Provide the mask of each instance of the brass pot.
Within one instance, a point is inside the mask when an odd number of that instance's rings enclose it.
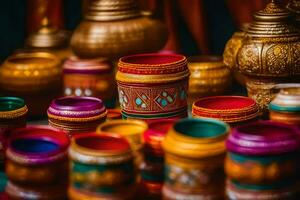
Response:
[[[52,99],[61,94],[61,90],[62,84],[62,72],[61,72],[59,59],[54,55],[49,53],[43,52],[35,52],[33,53],[18,53],[9,57],[4,63],[0,70],[0,87],[5,95],[9,95],[23,97],[29,109],[29,115],[46,115],[46,110]]]
[[[275,84],[293,80],[294,79],[299,81],[300,71],[300,34],[296,28],[291,23],[291,18],[292,16],[289,11],[284,8],[281,8],[274,0],[266,6],[266,8],[254,14],[254,21],[249,26],[246,31],[245,39],[237,54],[236,67],[242,73],[247,76],[247,83],[248,95],[257,101],[262,111],[267,111],[267,106],[273,97],[270,91]]]
[[[129,54],[148,52],[153,52],[162,48],[167,39],[167,30],[163,23],[150,17],[149,13],[142,13],[137,9],[136,1],[132,0],[95,0],[90,2],[88,10],[83,20],[75,30],[71,39],[71,46],[75,54],[81,57],[91,58],[92,57],[102,57],[115,58]]]
[[[188,67],[190,71],[189,84],[189,100],[191,101],[195,100],[200,97],[206,96],[219,95],[224,94],[231,82],[231,74],[229,69],[225,66],[223,62],[222,57],[218,56],[197,56],[188,58]]]

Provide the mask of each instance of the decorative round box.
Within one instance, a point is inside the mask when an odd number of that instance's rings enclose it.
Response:
[[[49,125],[53,126],[53,127],[58,129],[63,130],[71,134],[84,132],[95,131],[96,127],[101,123],[105,121],[107,113],[106,109],[103,103],[100,99],[92,97],[64,97],[53,100],[48,110]]]
[[[270,120],[275,121],[282,122],[290,124],[300,125],[300,85],[297,87],[293,87],[281,89],[281,90],[269,105],[270,115]]]
[[[224,94],[231,82],[231,73],[229,69],[224,65],[222,56],[214,56],[209,55],[205,56],[200,56],[192,57],[188,58],[188,67],[191,74],[189,78],[189,99],[193,100],[203,96],[219,95]]]
[[[132,118],[148,120],[176,117],[187,117],[187,95],[189,71],[187,67],[187,62],[185,57],[181,55],[171,54],[140,54],[138,55],[127,56],[120,59],[118,65],[118,71],[116,75],[119,93],[119,100],[122,112],[123,118]]]
[[[130,145],[126,139],[117,135],[105,133],[101,134],[91,133],[86,133],[88,134],[77,135],[72,138],[69,150],[69,155],[71,162],[70,180],[69,197],[72,199],[84,199],[79,196],[83,196],[88,197],[84,194],[89,193],[96,199],[102,199],[102,195],[115,196],[120,196],[121,194],[125,196],[132,195],[135,183],[135,172],[132,151]],[[79,194],[75,191],[79,191]]]
[[[179,196],[193,196],[193,199],[200,199],[204,198],[213,199],[213,198],[220,199],[224,198],[224,183],[225,185],[223,166],[225,155],[225,140],[230,129],[228,125],[222,121],[211,119],[197,119],[189,118],[178,121],[168,133],[162,144],[165,152],[165,182],[163,192],[164,199],[174,199],[173,193]]]
[[[28,110],[26,105],[25,104],[24,100],[16,97],[0,97],[0,128],[3,129],[7,129],[24,127],[26,124],[26,117]]]
[[[68,164],[67,149],[69,144],[69,140],[67,136],[64,132],[60,132],[46,126],[30,126],[30,127],[14,130],[9,140],[6,153],[6,172],[9,182],[6,188],[6,191],[11,199],[51,199],[53,194],[53,199],[57,195],[61,198],[67,195]],[[58,193],[51,193],[55,191]]]
[[[241,96],[215,96],[211,97],[207,97],[201,98],[194,103],[192,109],[192,115],[197,118],[212,118],[216,119],[221,120],[228,123],[232,126],[235,126],[242,123],[248,123],[246,122],[257,120],[259,115],[259,108],[254,100],[250,98]]]
[[[81,59],[77,57],[71,57],[65,61],[63,66],[64,82],[64,96],[90,96],[99,98],[103,100],[106,107],[110,108],[115,106],[116,97],[115,95],[117,92],[114,76],[112,63],[111,63],[106,59],[102,58],[94,59]]]
[[[60,66],[60,62],[58,58],[50,53],[42,52],[34,52],[28,53],[18,53],[11,56],[5,61],[3,65],[0,69],[0,88],[5,95],[9,95],[20,96],[25,100],[28,107],[30,116],[36,116],[45,115],[47,108],[50,103],[51,99],[53,99],[61,94],[62,82],[62,74]]]
[[[261,200],[290,200],[297,199],[296,197],[299,190],[297,187],[289,187],[278,189],[272,189],[258,190],[255,188],[244,187],[243,185],[237,183],[231,182],[233,181],[228,180],[226,186],[226,193],[228,200],[237,200],[235,199],[242,200],[248,200],[252,199]]]
[[[128,119],[129,120],[112,120],[104,122],[104,123],[97,127],[97,131],[96,132],[100,134],[104,132],[108,132],[113,133],[120,135],[124,137],[128,140],[131,145],[135,158],[135,162],[137,166],[139,166],[143,159],[143,154],[142,150],[143,146],[142,139],[142,134],[148,129],[148,125],[144,122],[145,121]]]
[[[285,187],[296,182],[298,171],[297,157],[300,145],[298,137],[299,131],[296,127],[269,121],[259,121],[242,126],[240,126],[235,128],[227,140],[226,145],[229,153],[228,153],[225,164],[225,169],[227,176],[231,181],[235,181],[241,184],[256,186],[263,186],[262,189],[272,189]]]

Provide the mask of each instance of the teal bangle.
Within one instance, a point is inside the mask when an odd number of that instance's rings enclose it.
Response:
[[[269,110],[274,111],[289,112],[300,112],[300,107],[298,106],[282,106],[270,103],[269,106]]]
[[[4,192],[7,182],[7,177],[5,173],[1,171],[0,172],[0,192]]]
[[[21,108],[25,106],[25,101],[23,99],[15,97],[0,97],[0,112],[4,112],[16,110]]]

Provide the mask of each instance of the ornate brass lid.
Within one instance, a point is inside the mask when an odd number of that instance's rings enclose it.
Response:
[[[287,8],[290,12],[294,14],[295,19],[298,25],[299,28],[300,26],[300,0],[290,0],[288,4],[287,3]]]
[[[88,10],[85,16],[85,19],[89,20],[98,21],[111,21],[120,20],[137,17],[141,15],[139,8],[138,10],[138,5],[136,0],[93,0],[89,5]]]
[[[66,46],[69,40],[70,35],[68,31],[59,30],[51,26],[47,17],[45,17],[42,21],[41,27],[37,32],[30,35],[26,40],[25,45],[29,47],[44,48],[50,48],[61,47]]]
[[[267,4],[266,8],[255,13],[254,16],[254,20],[249,26],[246,32],[248,36],[255,37],[286,37],[299,36],[299,32],[298,31],[291,23],[292,18],[292,14],[285,8],[282,7],[277,4],[277,1],[273,0],[268,4]]]

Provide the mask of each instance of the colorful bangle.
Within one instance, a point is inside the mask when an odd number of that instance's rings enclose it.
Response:
[[[49,185],[67,180],[66,174],[68,169],[67,154],[67,149],[69,145],[69,140],[67,136],[64,132],[60,132],[45,126],[29,126],[29,127],[13,131],[8,143],[6,154],[7,161],[6,162],[6,172],[9,179],[14,182],[21,183],[25,185],[28,184],[28,180],[30,180],[30,184],[45,184]]]
[[[163,157],[164,153],[162,147],[162,141],[164,140],[165,136],[169,130],[172,126],[177,120],[173,119],[162,119],[160,120],[153,121],[149,123],[148,124],[148,130],[145,131],[143,135],[144,142],[145,144],[144,151],[146,155],[149,155],[153,157]]]
[[[102,193],[107,190],[111,191],[116,191],[134,183],[135,179],[135,171],[132,152],[129,144],[126,139],[114,134],[103,133],[103,134],[88,133],[76,135],[72,139],[69,151],[69,156],[72,162],[71,173],[71,185],[80,189],[89,188],[90,192]]]
[[[165,183],[169,185],[172,190],[176,190],[180,193],[188,193],[200,195],[207,193],[212,196],[215,193],[222,194],[220,185],[224,185],[224,175],[223,166],[225,154],[225,140],[229,131],[229,126],[224,122],[212,119],[197,119],[189,118],[187,119],[179,120],[168,133],[163,142],[163,148],[165,152]],[[202,179],[203,175],[208,179]]]
[[[259,156],[276,155],[293,153],[299,150],[300,146],[298,139],[298,131],[295,127],[287,125],[269,121],[260,121],[252,123],[242,126],[236,127],[228,138],[226,144],[228,152],[233,152],[238,154],[247,155]]]
[[[24,100],[16,97],[0,97],[0,108],[1,106],[0,113],[0,128],[16,128],[21,127],[26,125],[26,118],[28,110],[26,105],[25,104]]]
[[[140,150],[143,145],[142,138],[142,134],[148,129],[148,125],[144,122],[139,120],[110,120],[98,126],[96,132],[99,133],[106,132],[115,133],[124,137],[127,138],[131,145],[133,150]]]
[[[44,186],[29,186],[19,185],[9,181],[7,184],[5,191],[10,199],[14,199],[19,200],[26,199],[30,200],[34,199],[53,200],[58,200],[67,199],[67,189],[66,184],[63,188],[61,185],[57,184],[53,186],[48,186],[50,185]]]
[[[279,182],[283,182],[295,179],[296,177],[298,167],[296,154],[292,155],[285,155],[287,154],[276,156],[260,156],[262,157],[253,156],[241,155],[233,153],[228,153],[225,163],[225,169],[227,177],[234,181],[247,184],[255,184],[259,185],[266,184],[273,184]]]
[[[134,195],[136,190],[136,186],[134,185],[130,186],[129,186],[124,190],[119,191],[119,193],[108,194],[102,193],[92,192],[85,190],[76,188],[71,186],[68,190],[68,196],[70,200],[88,200],[86,199],[93,200],[102,200],[115,199],[130,200],[134,198]]]
[[[255,189],[247,189],[242,186],[232,182],[232,181],[228,180],[226,186],[226,195],[229,200],[239,199],[240,200],[247,200],[251,199],[264,200],[274,199],[278,200],[283,199],[296,199],[297,195],[299,192],[299,190],[296,185],[287,187],[272,189],[259,190]]]
[[[194,117],[207,118],[212,118],[216,119],[221,120],[228,123],[233,124],[244,122],[257,119],[259,115],[259,108],[254,100],[250,98],[241,96],[215,96],[213,97],[205,97],[198,100],[193,104],[192,113]]]
[[[106,119],[107,112],[105,107],[100,99],[95,98],[91,97],[64,97],[57,99],[53,100],[48,110],[49,124],[56,128],[63,130],[74,132],[84,132],[92,130],[90,129],[95,129],[98,124],[102,122]]]
[[[167,186],[169,185],[164,184],[163,189],[162,187],[163,199],[167,200],[182,199],[223,199],[224,197],[224,192],[219,191],[218,193],[212,193],[208,191],[204,191],[201,193],[182,192],[177,191],[172,189],[172,187]],[[217,187],[221,187],[220,185]]]
[[[236,127],[226,141],[227,150],[230,151],[226,160],[225,168],[228,175],[232,180],[237,181],[241,184],[250,184],[258,186],[261,185],[270,186],[274,184],[296,181],[298,168],[297,160],[297,156],[300,146],[298,133],[298,129],[292,126],[269,121],[260,121],[241,126]]]

